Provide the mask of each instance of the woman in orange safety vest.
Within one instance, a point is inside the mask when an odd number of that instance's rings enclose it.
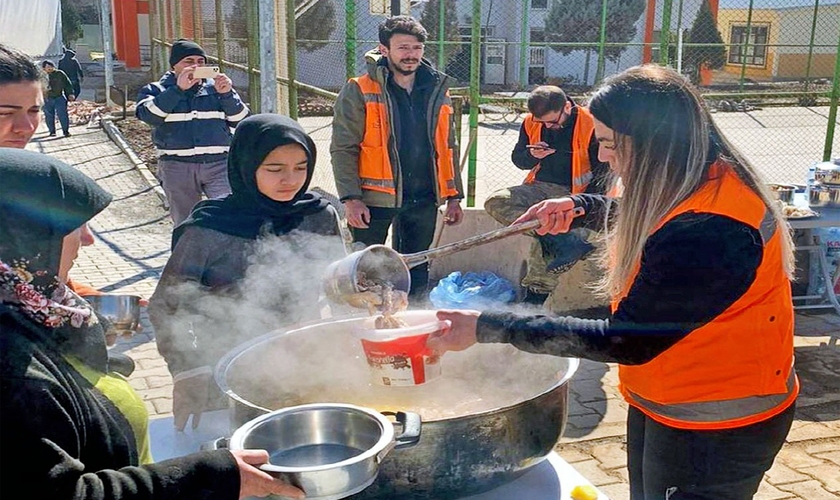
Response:
[[[719,133],[697,91],[675,71],[650,64],[629,69],[605,82],[590,102],[601,161],[608,162],[615,177],[623,182],[623,196],[618,200],[588,193],[537,203],[517,221],[540,219],[539,234],[556,234],[577,227],[606,227],[605,275],[600,288],[613,299],[610,319],[596,320],[477,311],[441,311],[439,317],[453,322],[451,331],[428,340],[429,347],[440,352],[463,349],[477,342],[505,342],[527,351],[619,363],[619,389],[628,403],[627,447],[631,500],[751,500],[791,427],[799,387],[793,366],[793,310],[790,281],[794,268],[791,235],[778,205],[758,174]],[[574,220],[574,210],[582,208],[585,215]]]

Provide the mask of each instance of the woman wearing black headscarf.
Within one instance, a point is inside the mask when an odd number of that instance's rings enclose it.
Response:
[[[104,329],[89,305],[65,286],[67,265],[62,263],[62,250],[71,255],[78,251],[79,241],[64,238],[105,208],[112,198],[93,181],[78,171],[44,154],[0,147],[0,413],[3,419],[0,428],[0,498],[11,498],[22,493],[31,498],[94,499],[167,499],[186,498],[231,500],[254,495],[281,494],[302,496],[298,490],[276,480],[251,465],[268,462],[267,452],[251,450],[245,453],[217,450],[152,464],[147,445],[147,419],[144,404],[125,379],[110,372]]]
[[[159,351],[163,355],[174,378],[173,407],[176,428],[183,429],[191,414],[196,427],[202,411],[223,406],[224,399],[212,381],[211,370],[221,356],[242,342],[283,325],[316,317],[317,288],[310,283],[327,263],[344,255],[336,210],[316,193],[307,191],[313,175],[316,161],[316,145],[298,123],[286,117],[270,114],[251,116],[239,124],[233,138],[228,159],[228,175],[233,193],[222,200],[207,200],[196,205],[191,214],[173,233],[173,251],[150,303],[149,314],[155,328]]]

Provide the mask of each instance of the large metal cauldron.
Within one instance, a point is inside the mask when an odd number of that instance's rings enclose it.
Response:
[[[393,451],[381,464],[377,481],[353,499],[453,499],[484,492],[516,478],[548,455],[561,437],[567,414],[568,383],[578,366],[578,360],[525,353],[508,345],[479,344],[463,352],[446,354],[442,360],[442,377],[418,387],[386,387],[372,383],[361,345],[354,335],[367,317],[354,316],[334,319],[270,333],[241,346],[226,355],[216,367],[216,382],[233,400],[233,421],[237,426],[262,413],[293,405],[323,402],[353,404],[382,411],[403,410],[419,413],[423,420],[421,440],[414,448]]]

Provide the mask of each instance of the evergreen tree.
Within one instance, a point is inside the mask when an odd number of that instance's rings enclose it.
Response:
[[[61,11],[62,33],[63,42],[66,46],[70,42],[80,39],[85,35],[82,27],[82,20],[79,11],[79,7],[71,0],[61,0]]]
[[[445,14],[444,19],[445,26],[444,31],[444,41],[452,42],[456,42],[460,41],[460,37],[455,0],[429,0],[426,4],[419,20],[428,32],[429,36],[426,42],[425,57],[435,65],[438,63],[439,18],[440,6],[440,2],[444,1]],[[443,70],[454,55],[461,50],[461,46],[457,44],[444,44],[444,63],[443,67],[438,69]]]
[[[602,2],[590,0],[553,0],[545,24],[546,40],[553,43],[572,42],[589,42],[593,44],[591,47],[583,48],[572,46],[550,46],[554,50],[568,56],[574,50],[586,50],[586,63],[583,80],[588,82],[590,56],[593,51],[597,52],[597,44],[600,39]],[[645,10],[645,0],[607,0],[606,39],[607,43],[628,43],[636,34],[635,23]],[[611,61],[617,62],[626,46],[606,46],[605,57]]]
[[[726,48],[713,17],[707,0],[704,0],[693,23],[685,42],[689,44],[717,44],[713,46],[695,46],[689,45],[684,48],[683,57],[686,66],[691,72],[692,82],[698,83],[702,66],[711,69],[720,69],[726,64]]]

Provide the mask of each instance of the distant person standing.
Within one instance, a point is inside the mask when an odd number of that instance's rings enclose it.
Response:
[[[58,69],[64,72],[68,77],[72,83],[73,87],[73,94],[78,98],[81,91],[81,82],[84,77],[82,66],[76,57],[76,52],[70,49],[64,48],[64,53],[58,64]]]
[[[427,32],[418,21],[408,16],[394,16],[379,26],[379,48],[366,54],[367,72],[345,84],[336,101],[331,145],[332,163],[338,194],[345,208],[345,215],[355,241],[368,245],[384,243],[393,223],[392,247],[400,253],[412,253],[428,249],[433,240],[438,207],[446,203],[444,222],[448,225],[458,224],[464,216],[460,204],[464,192],[458,165],[458,151],[447,75],[435,70],[423,57]],[[428,285],[428,263],[411,269],[411,295],[423,294]]]
[[[158,156],[157,174],[170,205],[170,215],[176,225],[186,219],[193,207],[204,195],[211,199],[222,198],[230,194],[231,190],[227,175],[227,161],[233,128],[249,114],[249,110],[234,89],[230,78],[220,73],[213,78],[195,78],[194,71],[206,62],[204,50],[193,41],[181,39],[173,43],[169,61],[172,69],[163,75],[159,81],[146,85],[140,90],[137,100],[136,117],[153,126],[152,137]]]
[[[67,103],[76,100],[72,83],[66,73],[56,67],[55,63],[50,60],[45,60],[40,64],[48,77],[48,82],[44,107],[45,120],[48,128],[50,137],[56,136],[55,121],[57,115],[64,137],[68,137],[71,135],[69,131],[69,119],[67,107]]]

